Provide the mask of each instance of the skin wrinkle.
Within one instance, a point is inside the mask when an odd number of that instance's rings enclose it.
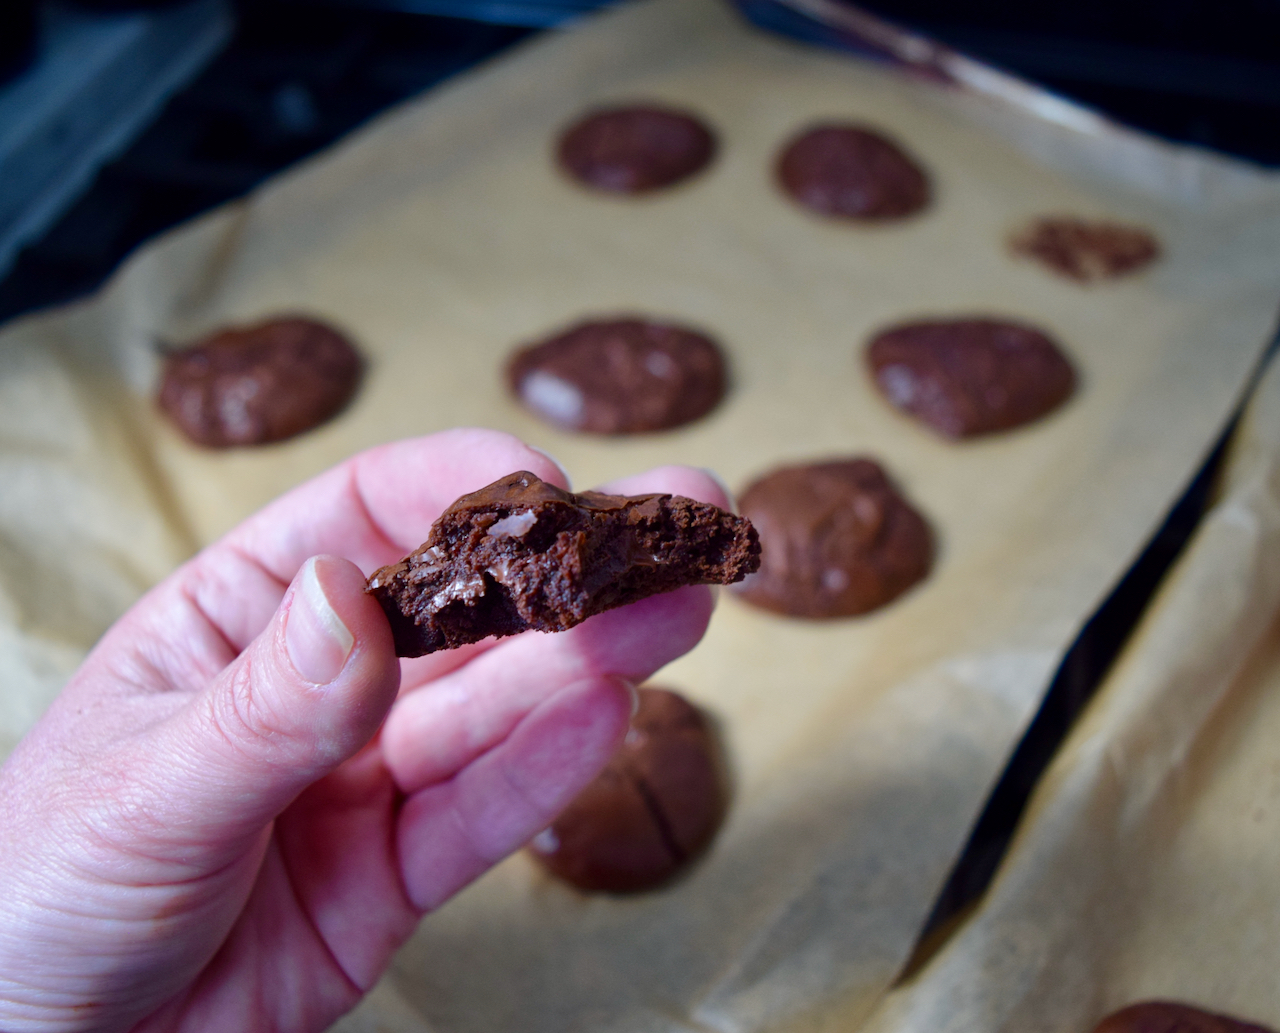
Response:
[[[151,670],[156,686],[149,691],[168,692],[176,690],[187,696],[198,692],[236,656],[237,650],[232,649],[216,627],[209,622],[197,604],[186,592],[179,577],[173,584],[161,590],[154,609],[143,615],[142,622],[147,634],[131,647],[120,651],[126,656],[134,657]],[[162,615],[167,625],[162,635],[156,619]]]
[[[257,634],[265,628],[283,600],[290,582],[281,580],[263,564],[242,549],[232,540],[226,539],[216,547],[218,551],[192,565],[188,577],[182,579],[181,586],[203,617],[225,640],[233,657],[243,651]],[[233,583],[244,593],[244,577],[224,577],[225,556],[239,563],[265,580],[270,591],[270,608],[258,607],[266,612],[251,623],[257,628],[247,629],[247,637],[233,634],[223,620],[215,618],[211,608],[202,601],[202,587],[211,590],[216,587],[218,596],[230,596],[228,590]],[[234,608],[238,615],[242,615],[243,605],[243,601]]]
[[[296,884],[293,867],[286,861],[282,843],[279,848],[280,862],[284,880],[289,889],[293,903],[302,920],[311,931],[314,938],[322,947],[330,963],[346,982],[352,997],[358,999],[365,990],[352,975],[338,957],[333,948],[315,920],[312,912],[306,903]]]
[[[211,645],[222,644],[222,655],[226,658],[221,664],[207,673],[208,678],[216,677],[239,653],[243,651],[243,647],[234,642],[217,621],[213,619],[198,597],[198,591],[184,581],[178,584],[178,593],[194,610],[199,620],[205,624],[217,639]]]
[[[408,543],[403,546],[398,544],[374,516],[365,496],[359,475],[360,467],[358,462],[353,464],[349,476],[347,489],[358,510],[359,515],[377,537],[380,552],[384,553],[387,558],[386,562],[393,562],[405,550],[411,550],[418,543]],[[364,571],[368,575],[374,568]]]
[[[469,855],[459,858],[452,867],[473,873],[465,877],[461,885],[468,883],[493,862],[487,859],[472,835],[469,823],[460,810],[458,804],[457,784],[455,779],[449,798],[446,821],[455,829]],[[455,877],[432,893],[428,893],[426,901],[419,908],[424,914],[435,910],[441,906],[460,888]]]
[[[455,825],[460,829],[472,858],[481,865],[488,866],[505,857],[505,852],[487,850],[474,830],[473,811],[469,801],[462,801],[460,791],[460,782],[455,780],[452,787],[449,808],[455,820]]]
[[[400,893],[403,904],[408,911],[419,917],[426,913],[413,900],[409,890],[404,864],[398,849],[398,836],[404,809],[408,797],[391,780],[392,791],[389,809],[389,819],[385,824],[385,853],[390,862],[396,886]]]
[[[89,996],[97,1008],[115,1003],[126,1004],[135,998],[135,989],[128,984],[118,986],[114,991],[110,991],[109,980],[113,974],[112,965],[81,974],[79,981],[84,987],[63,985],[55,989],[28,982],[27,988],[37,998],[44,998],[44,1002],[31,1004],[48,1016],[47,1020],[56,1024],[68,1014],[75,1019],[81,1018],[87,1006],[74,1000]],[[66,933],[74,940],[86,932],[86,920],[100,926],[107,925],[106,938],[109,942],[128,942],[120,927],[143,924],[154,926],[155,920],[141,918],[129,920],[117,919],[106,921],[100,916],[79,913],[69,907],[58,911],[59,917],[75,919]],[[114,966],[137,964],[138,957],[167,952],[162,938],[153,937],[150,941],[142,940],[133,951],[121,956]],[[63,951],[69,946],[66,937],[47,941],[45,947]],[[96,959],[101,963],[109,959],[108,955],[99,952]],[[29,952],[34,946],[28,936],[23,942]],[[14,996],[0,994],[0,1001],[14,1001]]]
[[[279,840],[280,854],[293,879],[298,851],[305,853],[312,845],[306,835],[307,820],[316,811],[327,811],[331,816],[350,815],[358,822],[365,813],[381,815],[381,841],[379,852],[386,866],[385,872],[397,895],[390,903],[390,912],[397,916],[397,925],[378,938],[388,958],[413,929],[421,913],[409,896],[402,865],[396,851],[396,837],[404,798],[390,781],[375,737],[352,761],[351,778],[339,780],[331,775],[305,790],[297,807],[282,817]],[[310,903],[315,887],[304,892],[295,881],[295,892],[304,902],[313,927],[323,935],[325,926]],[[355,984],[366,990],[376,983],[379,973],[376,967],[370,971],[367,983],[357,977],[343,961],[344,970]],[[336,958],[339,953],[326,935],[325,941]]]
[[[535,831],[551,817],[547,810],[537,802],[524,784],[518,779],[516,768],[503,757],[495,762],[503,783],[509,791],[508,798],[518,809],[518,816],[526,819],[521,822],[510,822],[514,825],[518,824],[524,827],[533,827]],[[487,851],[483,856],[492,864],[504,856],[510,851],[500,849],[493,851],[497,855],[490,857]],[[510,813],[511,807],[509,803],[505,809]]]
[[[297,736],[282,727],[283,721],[270,707],[260,706],[254,686],[256,658],[250,653],[244,657],[244,664],[236,668],[226,680],[224,690],[210,694],[205,705],[199,709],[208,719],[207,726],[221,744],[247,760],[252,767],[263,763],[270,768],[283,769],[296,766],[300,759],[293,757]],[[275,759],[272,754],[287,750],[287,757]]]
[[[95,798],[103,802],[97,807],[77,806],[61,808],[62,821],[77,824],[81,833],[90,836],[106,847],[106,860],[112,856],[159,861],[166,866],[184,868],[190,865],[180,856],[174,856],[173,851],[185,853],[193,848],[189,843],[193,824],[196,831],[205,831],[192,817],[181,823],[171,816],[165,817],[170,789],[155,785],[153,772],[146,763],[127,759],[116,765],[116,780],[124,791],[107,786],[92,786]],[[146,851],[144,844],[169,843],[172,852],[162,860]],[[187,752],[174,759],[188,771],[191,754]],[[182,885],[185,879],[167,876],[158,883]],[[100,869],[84,872],[96,879],[100,878]],[[141,783],[137,783],[137,772],[144,772],[147,776]],[[247,838],[263,834],[256,828]],[[107,831],[114,828],[123,835],[112,835]],[[237,844],[246,836],[241,834],[235,837]]]
[[[415,658],[401,658],[401,696],[414,692],[430,683],[437,682],[503,642],[498,638],[490,638],[477,643],[470,643],[453,650],[441,651]]]

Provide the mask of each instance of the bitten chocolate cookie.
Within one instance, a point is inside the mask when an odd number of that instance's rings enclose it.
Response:
[[[714,157],[717,141],[709,128],[690,113],[652,105],[607,108],[591,112],[565,131],[558,142],[557,155],[561,167],[571,176],[588,187],[612,193],[639,194],[671,186],[700,172]]]
[[[1160,245],[1151,233],[1139,227],[1103,221],[1092,222],[1072,217],[1046,217],[1037,220],[1010,238],[1010,247],[1016,253],[1035,259],[1057,273],[1082,282],[1088,282],[1114,278],[1136,271],[1154,262],[1160,255]]]
[[[800,204],[820,214],[838,218],[864,220],[886,220],[907,217],[926,207],[930,199],[930,185],[924,170],[894,142],[869,128],[855,125],[825,124],[810,128],[788,144],[777,159],[776,176],[783,190]]]
[[[746,520],[711,505],[672,495],[613,496],[594,492],[572,494],[521,470],[456,500],[433,525],[427,541],[407,558],[375,572],[366,585],[389,617],[398,656],[417,656],[494,636],[509,636],[531,629],[548,632],[565,630],[600,612],[689,584],[729,584],[758,569],[760,548],[756,532]]]
[[[1269,1028],[1225,1015],[1216,1014],[1185,1004],[1163,1001],[1150,1001],[1130,1005],[1104,1018],[1095,1028],[1094,1033],[1273,1033]]]
[[[708,721],[698,709],[674,692],[652,688],[639,689],[640,704],[624,742],[604,770],[528,848],[551,873],[583,890],[625,894],[654,888],[670,880],[708,847],[724,819],[728,803],[720,746]]]
[[[810,618],[828,618],[863,614],[889,603],[927,575],[933,560],[932,536],[924,519],[896,490],[878,464],[864,457],[779,468],[751,484],[740,496],[740,510],[758,531],[762,550],[760,570],[743,581],[737,593],[751,604],[785,615]]]
[[[510,390],[526,407],[558,428],[601,434],[633,434],[677,427],[702,417],[717,405],[726,391],[725,363],[718,345],[707,336],[683,327],[631,318],[586,322],[544,341],[521,348],[508,360],[507,373]]]
[[[894,406],[918,418],[946,436],[958,439],[1014,428],[1038,419],[1061,405],[1074,391],[1077,376],[1067,358],[1048,334],[1027,325],[989,319],[968,319],[918,322],[896,326],[879,333],[870,343],[865,355],[877,387]]]
[[[350,342],[335,330],[310,318],[277,318],[253,326],[222,329],[190,347],[166,356],[158,398],[159,405],[194,443],[215,448],[260,444],[287,439],[326,422],[344,408],[356,392],[363,372],[363,360]]]

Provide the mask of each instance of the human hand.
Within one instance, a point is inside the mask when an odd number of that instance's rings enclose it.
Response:
[[[321,1030],[370,988],[421,917],[543,828],[598,772],[624,734],[631,707],[631,686],[693,646],[704,632],[713,603],[706,587],[684,589],[597,616],[562,635],[529,634],[411,660],[397,661],[383,611],[363,590],[366,573],[411,551],[452,499],[519,468],[566,487],[562,472],[542,454],[494,431],[454,431],[368,451],[284,496],[190,561],[147,595],[107,633],[46,714],[0,769],[0,1028],[7,1032],[56,1030]],[[606,486],[616,492],[670,491],[727,506],[716,483],[698,471],[671,466]]]

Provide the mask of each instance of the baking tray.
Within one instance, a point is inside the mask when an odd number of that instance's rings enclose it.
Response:
[[[775,463],[848,452],[874,452],[938,529],[941,557],[932,579],[895,605],[861,620],[815,625],[784,621],[724,598],[704,644],[661,675],[722,716],[733,752],[736,798],[729,824],[707,860],[670,891],[632,900],[579,899],[516,856],[427,920],[351,1027],[402,1017],[436,1029],[794,1029],[853,1024],[877,1004],[903,965],[971,826],[1072,641],[1127,568],[1207,454],[1243,393],[1273,323],[1280,273],[1267,263],[1280,245],[1280,197],[1274,179],[1231,162],[1161,145],[1042,95],[986,91],[839,57],[753,31],[709,0],[658,0],[592,19],[573,31],[544,38],[377,122],[339,148],[143,250],[96,300],[14,324],[0,335],[7,405],[0,407],[0,457],[21,493],[0,515],[21,561],[0,564],[0,585],[17,604],[6,625],[4,734],[17,735],[109,620],[180,558],[289,486],[369,443],[476,421],[516,432],[560,457],[580,485],[671,460],[717,468],[735,488]],[[334,424],[283,446],[219,456],[192,450],[147,404],[157,373],[156,341],[186,341],[221,323],[302,307],[350,329],[373,360],[361,398]],[[734,391],[712,418],[672,434],[602,443],[547,430],[511,403],[496,372],[511,346],[591,312],[653,312],[712,329],[731,352]],[[874,328],[902,317],[976,310],[1030,319],[1057,333],[1082,370],[1084,389],[1060,414],[1016,434],[960,446],[938,440],[885,406],[860,372],[856,351]],[[937,175],[938,203],[928,216],[889,231],[824,225],[778,197],[767,171],[779,144],[806,121],[835,114],[873,120],[897,136]],[[556,131],[590,104],[638,94],[697,107],[726,141],[716,167],[684,189],[634,205],[584,194],[556,175],[547,154]],[[1118,215],[1154,226],[1170,257],[1144,277],[1087,292],[1006,254],[1005,232],[1045,208]],[[31,584],[74,587],[42,596]]]

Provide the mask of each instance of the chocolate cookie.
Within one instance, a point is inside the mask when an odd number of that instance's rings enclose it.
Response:
[[[345,407],[357,390],[364,369],[361,357],[350,342],[335,330],[310,318],[277,318],[253,326],[225,328],[194,345],[166,356],[158,398],[159,405],[194,443],[216,448],[267,443],[287,439],[324,423]]]
[[[605,769],[529,847],[532,854],[553,874],[583,890],[626,893],[650,889],[667,882],[707,848],[722,823],[728,802],[719,743],[705,715],[678,694],[662,689],[640,688],[640,705],[624,742]]]
[[[628,497],[589,492],[574,495],[521,470],[456,500],[433,525],[427,541],[406,559],[375,571],[366,589],[377,598],[389,618],[398,656],[417,656],[494,636],[509,636],[531,629],[549,632],[566,630],[597,613],[689,584],[731,584],[758,568],[760,545],[749,522],[714,506],[679,496],[656,494]]]
[[[1161,1001],[1151,1001],[1130,1005],[1104,1018],[1095,1028],[1094,1033],[1273,1033],[1266,1027],[1224,1015],[1216,1014],[1185,1004]]]
[[[824,124],[810,128],[787,145],[777,160],[776,175],[782,189],[800,204],[820,214],[844,219],[885,220],[906,217],[923,209],[930,201],[930,185],[924,170],[895,143],[871,129],[856,125]]]
[[[862,614],[889,603],[929,573],[933,555],[932,537],[924,519],[896,490],[878,464],[864,457],[779,468],[751,484],[740,497],[740,510],[758,530],[762,551],[760,570],[746,579],[737,591],[746,601],[768,610],[796,617],[827,618]]]
[[[894,406],[915,416],[950,438],[963,438],[1013,428],[1038,419],[1062,404],[1074,391],[1077,376],[1068,360],[1049,335],[1029,326],[990,319],[923,321],[897,326],[879,333],[871,342],[865,354],[877,387]]]
[[[560,165],[567,173],[585,185],[605,192],[638,194],[670,186],[696,174],[712,161],[716,148],[715,137],[706,125],[689,113],[651,105],[603,108],[588,114],[564,132],[559,141],[557,154]]]
[[[508,361],[507,372],[510,389],[530,410],[559,428],[602,434],[630,434],[674,428],[700,418],[716,406],[726,391],[725,363],[718,345],[705,335],[682,327],[630,318],[585,322],[553,337],[518,350]]]
[[[1103,221],[1092,222],[1072,217],[1046,217],[1037,220],[1010,238],[1010,247],[1015,252],[1035,259],[1057,273],[1082,282],[1114,278],[1141,269],[1156,260],[1160,254],[1160,245],[1152,234],[1142,228]]]

